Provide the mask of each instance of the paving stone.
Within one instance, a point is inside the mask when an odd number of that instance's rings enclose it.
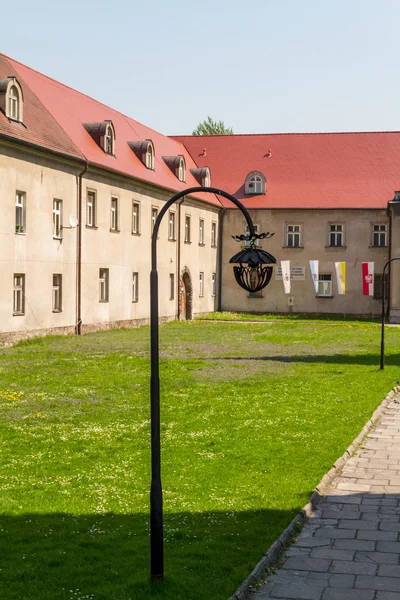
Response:
[[[400,592],[400,579],[398,578],[382,576],[373,576],[359,575],[356,577],[355,588],[359,588],[373,590],[390,591],[395,592]]]
[[[378,576],[399,577],[400,579],[400,566],[398,565],[391,565],[383,564],[378,566]]]
[[[374,551],[372,552],[359,551],[361,552],[356,552],[354,559],[357,562],[366,562],[389,564],[398,565],[398,554],[392,554]]]
[[[311,553],[310,558],[316,558],[336,560],[352,560],[354,556],[354,551],[346,550],[334,549],[331,547],[327,548],[314,548]]]
[[[284,565],[284,569],[291,569],[307,571],[318,571],[327,572],[331,562],[331,560],[325,559],[319,559],[317,556],[316,558],[312,557],[301,558],[303,557],[293,557],[286,561]]]
[[[322,536],[331,539],[341,538],[344,539],[353,539],[356,534],[356,530],[350,530],[325,527],[322,527],[316,531],[315,536],[318,537]]]
[[[292,584],[282,585],[278,584],[273,587],[270,593],[270,598],[281,598],[287,600],[295,599],[296,600],[321,600],[324,589],[319,586],[301,582]]]
[[[343,529],[366,530],[378,530],[378,523],[375,521],[368,521],[356,520],[344,519],[339,521],[338,527]]]
[[[355,575],[349,574],[333,574],[329,580],[329,585],[332,587],[346,588],[350,588],[354,587],[355,579]]]
[[[376,546],[376,542],[372,540],[362,540],[358,539],[350,540],[345,540],[339,539],[334,542],[333,548],[343,550],[367,551],[371,552],[375,550]]]
[[[353,589],[333,588],[328,588],[323,591],[322,600],[374,600],[374,591],[360,590]]]
[[[377,551],[380,552],[395,553],[399,554],[400,552],[400,542],[391,542],[379,541],[377,544]]]
[[[380,540],[389,541],[398,541],[398,534],[394,531],[395,532],[389,531],[359,531],[357,537],[358,539],[363,540],[369,540],[382,541]]]
[[[335,573],[341,573],[359,575],[375,575],[378,570],[378,565],[373,563],[365,562],[367,563],[344,561],[334,560],[330,568],[330,572]]]
[[[376,600],[399,600],[399,594],[395,592],[387,592],[377,591],[376,594]]]

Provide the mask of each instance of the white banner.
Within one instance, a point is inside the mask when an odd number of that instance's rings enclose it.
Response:
[[[285,293],[289,295],[291,290],[290,271],[290,261],[281,261],[281,267],[283,279]]]
[[[340,295],[345,295],[346,293],[346,262],[335,262],[335,267],[337,279],[338,293]]]
[[[319,260],[310,260],[309,263],[313,282],[316,294],[318,294],[319,271]]]
[[[301,267],[297,266],[293,267],[293,265],[290,269],[290,280],[293,281],[304,281],[305,279],[305,267]],[[276,266],[275,271],[275,279],[278,280],[282,280],[282,270],[280,266]]]

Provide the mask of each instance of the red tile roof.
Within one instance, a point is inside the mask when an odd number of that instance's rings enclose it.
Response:
[[[72,156],[85,157],[91,164],[110,169],[172,191],[174,193],[199,184],[189,170],[197,166],[186,149],[180,142],[159,133],[89,97],[54,80],[12,59],[0,54],[0,64],[6,64],[3,77],[14,75],[20,83],[24,92],[24,122],[26,130],[20,125],[10,124],[4,115],[0,113],[0,132],[8,134],[10,127],[14,132],[14,136],[24,140],[28,136],[31,141],[46,148],[58,149],[57,144]],[[111,119],[116,131],[115,157],[108,155],[99,147],[85,128],[82,123],[100,122]],[[151,138],[155,149],[155,171],[147,169],[129,146],[128,142],[143,141]],[[184,155],[186,162],[186,182],[180,182],[166,165],[161,156]],[[214,195],[200,192],[194,197],[220,207],[222,205]]]
[[[177,136],[173,138],[183,143],[199,166],[209,166],[211,171],[211,185],[221,188],[243,201],[247,208],[282,208],[297,209],[386,208],[388,200],[393,198],[395,190],[400,190],[400,132],[376,132],[372,133],[272,134],[204,136]],[[267,195],[244,196],[244,182],[248,172],[258,170],[265,174],[267,181]],[[231,203],[224,201],[224,205],[232,207]]]

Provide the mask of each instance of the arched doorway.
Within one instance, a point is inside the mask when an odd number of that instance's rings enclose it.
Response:
[[[180,320],[193,320],[193,292],[192,283],[189,271],[185,268],[180,282],[179,305],[179,310]]]

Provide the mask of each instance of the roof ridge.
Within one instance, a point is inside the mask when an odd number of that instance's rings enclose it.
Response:
[[[177,138],[216,138],[221,137],[225,138],[230,137],[242,137],[249,136],[247,137],[276,136],[283,136],[287,135],[294,136],[334,135],[354,135],[390,133],[400,133],[400,130],[383,130],[379,131],[341,131],[311,132],[285,132],[263,133],[249,133],[227,134],[215,134],[197,136],[188,134],[174,135],[168,136],[174,139]]]

